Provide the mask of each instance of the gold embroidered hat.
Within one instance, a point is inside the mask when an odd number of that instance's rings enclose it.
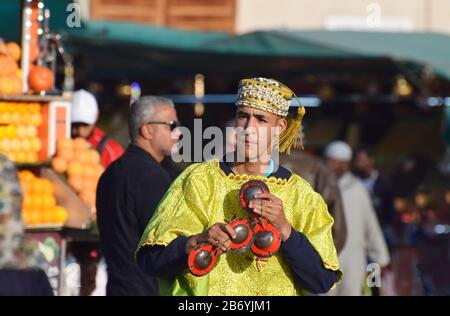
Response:
[[[297,131],[301,126],[302,117],[305,115],[305,109],[301,104],[293,91],[283,84],[273,79],[258,77],[259,78],[242,79],[239,84],[236,106],[247,106],[255,108],[286,118],[289,112],[289,105],[294,95],[299,105],[296,117],[292,118],[288,118],[288,125],[285,131],[280,135],[279,142],[279,151],[289,154],[292,146],[296,147]],[[302,148],[302,139],[300,139]]]

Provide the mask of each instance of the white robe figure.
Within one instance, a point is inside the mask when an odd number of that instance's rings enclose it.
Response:
[[[341,191],[343,206],[347,228],[347,237],[345,245],[339,255],[339,260],[344,273],[343,278],[336,288],[330,291],[328,295],[347,296],[358,296],[363,294],[362,289],[367,272],[372,272],[367,270],[367,257],[369,256],[381,268],[389,264],[390,260],[390,256],[369,195],[361,181],[348,171],[338,180],[338,184]]]

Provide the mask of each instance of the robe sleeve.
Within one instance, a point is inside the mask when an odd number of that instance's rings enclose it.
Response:
[[[335,246],[334,245],[332,234],[333,219],[327,209],[327,205],[319,194],[313,191],[310,196],[306,199],[305,207],[309,208],[309,212],[305,212],[306,218],[305,217],[303,228],[298,230],[305,235],[320,257],[322,261],[323,266],[327,269],[339,272],[337,279],[337,283],[342,278],[342,274]]]
[[[158,206],[154,215],[150,220],[141,238],[138,249],[145,245],[161,245],[166,246],[177,237],[182,236],[188,237],[202,232],[208,227],[209,221],[209,216],[205,210],[210,190],[199,180],[194,181],[192,176],[195,171],[195,164],[186,169],[172,184]]]

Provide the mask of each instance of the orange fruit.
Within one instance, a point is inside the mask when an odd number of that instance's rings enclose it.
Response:
[[[35,113],[31,115],[30,122],[31,125],[38,126],[42,125],[42,115],[39,113]]]
[[[25,139],[20,140],[21,144],[21,150],[25,152],[27,152],[31,150],[32,149],[31,144],[31,142],[29,138],[25,138]]]
[[[101,176],[105,169],[102,165],[99,165],[95,166],[95,171],[96,177],[97,179],[101,177],[99,176]]]
[[[6,152],[10,152],[11,150],[11,139],[7,138],[2,138],[4,139],[1,139],[0,147],[2,148],[2,151]]]
[[[17,112],[15,112],[15,111],[11,113],[10,120],[10,124],[17,125],[21,124],[22,123],[22,119],[21,115]]]
[[[83,189],[87,191],[94,192],[96,192],[97,185],[97,181],[94,179],[86,179],[84,182],[84,184]]]
[[[12,122],[11,117],[12,119],[12,112],[5,112],[7,113],[3,113],[2,120],[3,123],[7,124],[11,124]]]
[[[23,203],[23,209],[30,209],[32,206],[32,200],[27,194],[24,196]]]
[[[64,208],[60,206],[55,206],[53,209],[55,223],[64,224],[68,217],[68,211]]]
[[[30,125],[26,127],[26,136],[29,138],[33,138],[37,137],[37,130],[36,126]]]
[[[54,157],[51,162],[52,166],[53,169],[58,173],[62,173],[66,171],[67,169],[67,164],[66,160],[65,160],[60,157]]]
[[[41,209],[42,210],[37,210],[37,215],[38,213],[37,218],[38,224],[46,224],[48,223],[44,220],[46,219],[45,216],[45,211]]]
[[[28,125],[30,125],[32,123],[32,119],[33,115],[31,113],[27,112],[23,113],[18,114],[21,116],[21,124]]]
[[[80,191],[83,187],[83,181],[82,177],[78,176],[69,176],[68,180],[68,184],[77,192],[81,192]]]
[[[82,175],[85,179],[90,179],[94,178],[96,174],[95,173],[96,171],[94,167],[90,165],[86,164],[83,166],[83,170]]]
[[[15,111],[21,114],[22,115],[27,112],[27,110],[22,103],[17,103],[15,106]]]
[[[49,68],[42,66],[38,66],[36,65],[30,70],[28,78],[29,88],[35,91],[46,91],[51,89],[53,85],[54,81],[54,77],[53,73]]]
[[[16,152],[20,151],[21,149],[21,143],[19,139],[15,138],[13,139],[11,139],[11,151]]]
[[[11,113],[9,112],[2,112],[4,113],[0,113],[0,122],[3,124],[10,124],[11,122]]]
[[[53,207],[52,208],[46,209],[42,211],[42,223],[48,224],[55,223],[56,223],[55,214]]]
[[[84,190],[80,193],[80,197],[87,205],[92,206],[96,205],[95,204],[96,195],[95,193],[91,191]]]
[[[41,187],[42,185],[41,192],[43,192],[45,194],[49,195],[53,195],[53,186],[52,182],[46,179],[40,179],[41,181]]]
[[[9,126],[6,126],[4,130],[5,136],[6,137],[11,138],[15,138],[16,136],[16,126],[12,125],[7,125]]]
[[[13,152],[9,152],[7,156],[11,161],[16,162],[17,162],[17,154]]]
[[[96,165],[100,163],[100,156],[97,150],[89,150],[89,162],[94,165]]]
[[[38,209],[42,209],[44,201],[43,196],[41,193],[36,193],[36,192],[32,190],[30,194],[30,199],[31,199],[30,203],[31,203],[33,208]]]
[[[67,170],[69,176],[81,176],[83,173],[83,166],[80,162],[76,161],[73,161],[69,163]]]
[[[22,218],[23,222],[27,225],[30,224],[31,214],[29,210],[22,210]]]
[[[74,151],[71,149],[58,149],[56,153],[56,156],[61,158],[65,160],[66,162],[70,162],[75,158]]]
[[[59,150],[66,149],[70,149],[70,151],[73,147],[73,143],[72,139],[68,138],[62,138],[57,141],[57,149]]]
[[[85,149],[89,148],[89,144],[88,143],[84,138],[78,137],[73,140],[73,143],[75,150],[79,151]]]
[[[18,162],[23,163],[27,162],[27,156],[25,152],[24,151],[20,151],[16,153],[16,157],[15,161]]]
[[[21,56],[21,49],[19,45],[17,43],[13,42],[8,42],[6,45],[6,51],[10,57],[11,56],[17,63],[20,60]]]
[[[40,113],[40,107],[41,109],[40,103],[29,103],[27,107],[30,112],[33,113]]]
[[[21,180],[21,186],[23,191],[28,197],[28,195],[31,191],[31,187],[30,182],[22,182]]]
[[[47,194],[43,196],[43,207],[44,209],[48,209],[53,208],[56,204],[56,200],[54,196],[49,194]]]
[[[24,181],[32,181],[35,177],[33,173],[31,171],[27,170],[23,170],[19,172],[19,178],[21,182]]]
[[[38,211],[34,210],[35,209],[31,209],[23,212],[22,214],[25,224],[28,225],[38,224],[38,219],[39,221],[38,215],[39,217]]]
[[[30,226],[31,225],[41,224],[42,222],[42,215],[40,211],[36,209],[30,209],[28,213],[29,218],[28,218]]]
[[[76,156],[77,154],[77,160],[84,165],[89,164],[90,155],[88,150],[78,150]]]
[[[45,193],[52,192],[53,189],[51,184],[48,180],[40,178],[36,178],[31,182],[32,192],[38,195],[47,194]]]
[[[31,150],[35,152],[36,152],[40,151],[42,147],[42,143],[40,139],[36,137],[35,137],[31,139]]]
[[[36,152],[27,152],[26,155],[26,162],[31,162],[29,163],[37,162],[38,160],[38,156]]]
[[[17,126],[16,127],[16,136],[19,138],[26,138],[28,129],[27,130],[27,126],[23,125],[19,125]]]

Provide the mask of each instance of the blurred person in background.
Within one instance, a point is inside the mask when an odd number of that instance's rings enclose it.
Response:
[[[71,126],[72,138],[81,137],[86,139],[99,153],[101,157],[101,163],[106,168],[123,154],[123,149],[121,145],[114,140],[96,125],[99,114],[98,104],[93,94],[85,90],[79,90],[74,93],[71,111]]]
[[[358,296],[363,294],[362,291],[368,264],[367,259],[368,256],[382,268],[386,267],[390,261],[390,256],[369,195],[361,181],[354,175],[350,171],[352,156],[352,149],[348,144],[342,141],[336,141],[331,143],[326,147],[325,156],[328,165],[335,174],[338,180],[338,184],[341,191],[342,199],[347,230],[347,237],[345,245],[339,255],[339,260],[342,266],[344,276],[341,282],[336,288],[329,292],[330,295],[345,296]]]
[[[375,166],[375,154],[373,149],[368,146],[362,146],[356,150],[356,153],[354,163],[355,174],[359,177],[369,193],[379,222],[391,256],[396,243],[396,236],[394,228],[395,209],[394,206],[394,192],[390,181],[385,177],[381,173]],[[379,288],[375,287],[371,289],[374,296],[380,296]],[[388,272],[393,273],[390,266],[385,270]],[[393,279],[393,274],[390,278]]]
[[[22,197],[22,192],[14,163],[0,153],[0,296],[53,296],[53,292],[46,274],[43,270],[45,259],[40,256],[38,248],[33,244],[26,242],[23,224],[21,217]]]
[[[356,152],[354,164],[355,173],[361,180],[366,189],[369,193],[378,218],[378,220],[382,229],[388,246],[390,250],[395,244],[395,236],[392,226],[395,214],[394,201],[394,194],[392,186],[389,180],[381,174],[381,173],[375,166],[375,157],[373,149],[367,146],[364,146],[359,148]]]
[[[74,93],[71,108],[71,130],[72,138],[80,137],[86,139],[100,154],[102,165],[106,168],[123,154],[123,147],[114,140],[102,130],[96,126],[99,115],[99,110],[97,101],[93,94],[85,90],[79,90]],[[84,296],[91,295],[95,290],[104,292],[105,291],[98,288],[100,287],[104,289],[105,285],[96,284],[97,267],[105,268],[103,264],[98,265],[101,259],[100,249],[97,243],[83,242],[71,242],[70,251],[75,257],[80,266],[81,271],[80,290],[80,295]]]
[[[171,178],[161,165],[163,158],[171,154],[172,147],[177,143],[179,135],[177,115],[172,101],[166,98],[153,96],[144,96],[132,104],[129,112],[128,125],[131,142],[123,155],[109,166],[100,178],[97,190],[97,221],[100,234],[101,249],[106,259],[108,276],[107,295],[121,296],[125,295],[142,296],[153,296],[159,294],[158,280],[152,277],[140,270],[134,258],[134,254],[145,228],[155,210],[157,205],[171,184]]]
[[[293,149],[290,155],[280,155],[280,163],[297,174],[310,183],[314,190],[322,196],[328,206],[328,210],[334,220],[333,228],[332,229],[335,246],[338,253],[343,249],[345,243],[347,232],[342,202],[341,195],[335,174],[332,171],[322,160],[298,149]],[[304,132],[299,130],[298,140]]]

